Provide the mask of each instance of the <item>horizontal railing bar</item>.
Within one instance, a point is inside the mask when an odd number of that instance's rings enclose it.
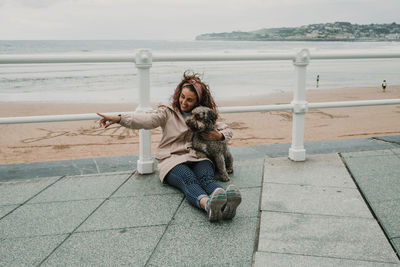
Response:
[[[368,106],[389,105],[393,105],[400,104],[400,99],[386,99],[382,100],[369,100],[349,101],[328,102],[320,102],[308,103],[308,108],[310,109],[325,108],[334,108],[351,107]]]
[[[247,54],[243,53],[235,54],[170,54],[153,54],[153,62],[182,61],[242,61],[240,60],[246,61],[281,60],[291,60],[295,59],[296,54],[295,52],[291,53],[290,52],[286,53],[255,53]],[[322,60],[325,59],[357,59],[386,58],[400,58],[400,52],[385,52],[350,52],[334,53],[320,52],[310,53],[310,59]]]
[[[310,53],[310,59],[315,60],[320,60],[341,59],[365,59],[392,58],[400,58],[400,52],[383,52],[385,51],[379,52],[375,52],[371,51],[371,52],[334,52],[331,53],[323,52]]]
[[[220,113],[234,113],[255,112],[260,112],[273,111],[288,110],[292,110],[293,107],[292,104],[281,104],[277,105],[267,105],[247,106],[239,106],[223,107],[219,107],[218,109]]]
[[[400,104],[400,99],[385,99],[381,100],[371,100],[349,101],[327,102],[320,102],[308,103],[307,105],[309,109],[326,108],[334,108],[349,107],[368,106],[389,105],[393,105]],[[292,104],[282,104],[278,105],[268,105],[246,106],[219,107],[219,111],[222,113],[232,113],[253,112],[262,112],[271,111],[288,110],[292,110],[293,106]]]
[[[153,62],[191,61],[255,61],[278,60],[292,60],[296,57],[294,52],[292,53],[276,53],[272,54],[252,53],[244,53],[232,54],[228,53],[224,54],[219,53],[207,54],[153,54]]]
[[[8,117],[0,118],[0,124],[10,124],[31,123],[54,122],[72,121],[91,120],[98,120],[99,116],[94,113],[89,113],[85,114],[77,114],[55,115],[38,116],[16,117]],[[308,103],[308,109],[327,108],[356,107],[361,106],[393,105],[400,104],[400,99],[386,99],[382,100],[371,100],[351,101],[329,102],[320,102]],[[247,106],[243,106],[221,107],[218,109],[220,113],[234,113],[257,112],[262,112],[286,110],[292,110],[293,106],[292,104],[281,104],[277,105],[267,105]],[[132,112],[114,112],[112,113],[104,113],[105,115],[114,116],[118,114],[134,113]]]
[[[0,64],[36,64],[59,63],[115,63],[128,62],[133,63],[135,60],[135,54],[120,54],[116,55],[112,54],[85,55],[81,54],[65,55],[0,55]]]
[[[67,55],[0,55],[0,64],[31,64],[54,63],[108,63],[126,62],[135,63],[135,54],[103,54],[93,55],[75,54],[71,55],[65,54]],[[188,61],[256,61],[279,60],[295,60],[296,52],[288,52],[286,53],[242,53],[232,54],[228,53],[182,54],[164,54],[153,53],[152,58],[152,62],[165,62]],[[339,53],[313,52],[310,55],[310,59],[314,60],[335,59],[360,59],[383,58],[400,58],[400,52],[343,52]]]
[[[10,124],[31,123],[54,122],[74,121],[91,120],[98,120],[101,118],[95,113],[88,113],[84,114],[76,114],[54,115],[35,116],[17,117],[8,117],[0,118],[0,124]],[[119,114],[134,113],[132,112],[114,112],[110,113],[102,113],[102,114],[110,116],[115,116]]]

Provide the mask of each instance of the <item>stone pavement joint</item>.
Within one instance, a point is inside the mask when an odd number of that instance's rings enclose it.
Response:
[[[397,252],[397,256],[400,257],[400,248],[397,242],[400,235],[400,199],[399,195],[400,181],[400,149],[391,149],[389,150],[381,150],[358,153],[343,153],[342,156],[344,162],[374,216],[383,230],[393,249]]]
[[[149,262],[152,258],[154,253],[160,245],[160,243],[167,231],[175,217],[179,209],[182,205],[185,199],[183,197],[178,207],[175,211],[175,212],[172,217],[172,220],[167,223],[165,230],[156,244],[154,249],[148,258],[146,262],[145,266],[148,266],[149,264]]]
[[[66,240],[70,238],[73,233],[94,213],[98,209],[102,206],[107,199],[117,192],[119,188],[123,186],[128,180],[131,176],[135,174],[135,172],[133,172],[128,178],[123,181],[121,185],[120,185],[111,193],[109,197],[105,199],[102,203],[89,214],[87,218],[82,221],[72,232],[68,234],[66,238],[45,258],[43,260],[39,265],[43,264],[58,248],[58,247],[62,246],[63,243],[67,241]],[[58,182],[60,180],[59,178]]]
[[[57,179],[53,182],[42,189],[38,192],[32,196],[28,198],[23,202],[19,204],[13,209],[11,210],[7,213],[2,216],[0,212],[0,220],[7,216],[13,212],[17,209],[25,204],[45,190],[65,177],[66,176],[61,176],[61,177]],[[3,192],[3,197],[1,198],[4,198],[5,194]],[[3,204],[6,203],[2,201],[1,203]]]
[[[344,153],[339,153],[339,155],[341,158],[343,163],[356,186],[360,193],[363,199],[371,214],[380,226],[387,239],[390,241],[390,239],[387,235],[387,234],[384,230],[384,228],[382,224],[378,219],[374,211],[374,210],[368,201],[367,197],[360,187],[360,186],[356,178],[351,171],[350,167],[347,163],[345,158],[344,158],[346,154]],[[392,246],[394,250],[395,252],[396,250],[394,246]],[[377,138],[375,138],[378,140],[381,140]]]
[[[161,184],[157,173],[149,175],[132,174],[132,172],[106,172],[81,175],[66,175],[62,177],[47,177],[31,179],[8,179],[0,184],[0,241],[0,265],[41,265],[45,266],[62,265],[127,265],[144,266],[165,265],[174,266],[181,264],[191,265],[195,259],[199,265],[214,264],[251,265],[257,228],[263,165],[263,160],[247,160],[241,151],[236,151],[237,160],[234,165],[234,171],[230,180],[240,187],[244,199],[234,220],[211,224],[208,220],[205,212],[192,207],[185,201],[182,193],[175,189]],[[38,173],[43,173],[43,163]],[[226,188],[230,183],[220,183]],[[219,250],[211,248],[222,246]],[[197,256],[193,259],[193,250]],[[16,209],[10,214],[9,209]],[[83,169],[89,169],[81,164]],[[166,261],[165,255],[170,255]]]
[[[286,266],[295,263],[299,266],[318,265],[353,265],[358,266],[373,265],[391,265],[400,263],[395,251],[368,207],[354,182],[365,176],[350,175],[344,163],[349,161],[349,158],[356,157],[349,169],[360,168],[360,173],[368,173],[375,169],[376,165],[362,163],[365,158],[370,159],[371,164],[378,156],[390,154],[395,161],[386,161],[391,167],[386,173],[390,178],[397,175],[394,165],[400,166],[399,158],[394,154],[398,149],[343,153],[344,162],[337,153],[321,155],[309,155],[306,162],[293,162],[286,158],[271,158],[265,160],[265,168],[261,212],[261,222],[259,243],[255,262],[255,266],[264,266],[272,262],[277,266]],[[390,213],[386,211],[385,215],[391,214],[392,228],[398,225],[400,216],[392,209]],[[388,186],[393,186],[393,180],[388,179]],[[368,189],[373,189],[370,184],[364,186]],[[390,190],[383,187],[381,192]],[[383,164],[380,160],[376,164]],[[370,168],[368,171],[362,168]]]
[[[45,266],[64,265],[93,265],[114,266],[118,265],[151,266],[204,265],[259,266],[311,266],[340,265],[363,266],[399,266],[399,260],[394,251],[400,249],[400,223],[399,182],[400,136],[382,137],[390,142],[367,138],[313,142],[306,143],[307,162],[293,162],[287,159],[288,144],[244,147],[233,147],[234,171],[230,182],[220,184],[225,188],[232,182],[242,191],[243,200],[233,220],[210,224],[204,212],[189,205],[182,193],[171,187],[160,184],[158,174],[144,175],[132,174],[136,167],[137,155],[117,157],[38,163],[0,165],[0,266],[21,265],[41,265]]]

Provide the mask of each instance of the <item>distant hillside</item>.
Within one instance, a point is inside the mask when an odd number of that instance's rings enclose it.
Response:
[[[312,24],[298,27],[266,28],[254,31],[246,32],[238,31],[218,33],[212,33],[202,34],[196,37],[196,40],[232,40],[265,41],[348,41],[400,41],[400,24],[393,23],[389,24],[370,24],[366,25],[352,24],[348,22],[337,22],[333,23]]]

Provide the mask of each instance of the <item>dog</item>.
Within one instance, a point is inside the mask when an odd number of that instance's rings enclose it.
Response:
[[[191,130],[192,130],[194,134],[192,142],[193,147],[197,152],[199,156],[205,156],[212,160],[215,164],[216,168],[220,175],[220,180],[225,181],[229,181],[229,177],[228,173],[233,173],[233,157],[228,147],[226,142],[218,141],[212,141],[203,139],[200,134],[203,132],[212,131],[215,127],[217,115],[211,108],[200,106],[193,109],[191,116],[187,117],[186,123]]]

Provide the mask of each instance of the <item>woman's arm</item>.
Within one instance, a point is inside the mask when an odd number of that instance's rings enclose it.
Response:
[[[202,138],[206,139],[204,140],[217,141],[228,141],[232,139],[233,133],[232,131],[227,124],[219,122],[217,122],[216,127],[217,128],[213,130],[208,132],[201,133]]]
[[[207,132],[203,132],[200,134],[203,139],[211,141],[223,141],[225,139],[224,135],[215,129]]]
[[[155,112],[146,113],[124,114],[121,117],[119,124],[127,128],[134,129],[146,129],[148,130],[156,128],[165,124],[166,119],[166,115],[165,111],[161,111],[159,110]]]
[[[118,123],[123,126],[128,128],[135,129],[152,129],[156,128],[165,124],[167,117],[167,112],[166,108],[161,107],[157,111],[146,113],[126,114],[115,116],[108,116],[98,113],[97,114],[102,117],[100,120],[100,125],[106,128],[113,124]]]

